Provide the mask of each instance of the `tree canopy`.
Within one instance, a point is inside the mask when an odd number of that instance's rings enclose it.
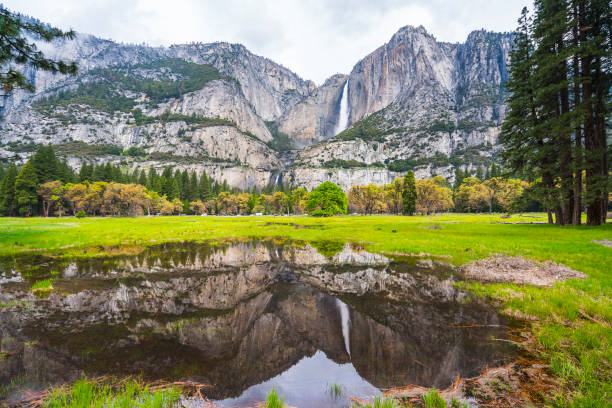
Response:
[[[332,182],[326,181],[313,190],[311,193],[306,207],[311,215],[320,216],[330,216],[340,214],[346,214],[347,210],[347,196],[341,188]]]

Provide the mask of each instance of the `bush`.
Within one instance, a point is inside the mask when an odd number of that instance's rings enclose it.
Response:
[[[85,211],[81,211],[83,210],[79,211],[75,214],[76,219],[77,218],[82,218],[86,217],[86,215]]]

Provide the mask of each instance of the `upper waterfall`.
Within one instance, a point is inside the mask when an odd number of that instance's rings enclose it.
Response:
[[[338,121],[334,131],[334,135],[337,135],[348,127],[348,124],[350,109],[348,102],[348,90],[349,80],[347,80],[343,88],[340,105],[340,109],[338,117]]]

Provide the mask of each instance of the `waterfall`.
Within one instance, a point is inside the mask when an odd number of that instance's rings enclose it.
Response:
[[[348,127],[348,124],[350,109],[348,102],[348,90],[349,80],[347,80],[343,88],[340,104],[340,108],[338,117],[338,121],[336,127],[334,131],[334,135],[336,135],[344,130]]]
[[[345,303],[338,299],[336,300],[337,305],[340,312],[342,331],[343,336],[346,350],[349,356],[351,356],[350,348],[349,335],[349,330],[350,318],[348,306]]]

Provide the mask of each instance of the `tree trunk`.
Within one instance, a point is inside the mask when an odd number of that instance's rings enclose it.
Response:
[[[573,56],[573,87],[574,109],[575,112],[574,117],[575,126],[574,127],[575,138],[574,161],[574,187],[573,196],[574,202],[573,206],[572,225],[581,225],[582,201],[582,180],[583,158],[581,119],[577,112],[579,110],[581,101],[580,88],[580,77],[581,73],[580,69],[579,52],[578,15],[578,7],[574,0],[573,9],[573,15],[574,19],[572,29],[574,51]]]
[[[587,225],[601,225],[601,191],[598,191],[598,168],[595,150],[597,143],[595,139],[597,138],[595,127],[593,103],[591,68],[592,58],[591,52],[587,50],[581,53],[582,81],[582,99],[585,117],[584,122],[584,128],[586,185]],[[579,9],[580,39],[582,47],[585,47],[587,43],[587,37],[586,32],[592,28],[585,25],[586,10],[584,2],[580,2]]]
[[[607,148],[606,121],[606,108],[603,95],[607,95],[603,78],[601,57],[597,56],[595,60],[595,104],[596,120],[595,151],[597,158],[599,178],[598,186],[600,191],[599,197],[600,211],[600,224],[606,224],[608,201],[608,171]]]
[[[548,224],[552,224],[554,223],[551,209],[546,207],[547,215]]]

